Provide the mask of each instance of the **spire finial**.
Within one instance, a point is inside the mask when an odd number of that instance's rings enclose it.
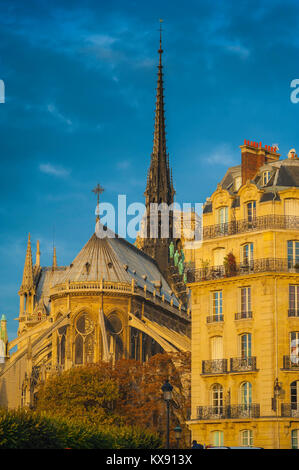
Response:
[[[91,191],[94,192],[97,196],[97,207],[96,212],[97,216],[96,220],[98,221],[100,220],[99,213],[99,201],[100,193],[101,195],[104,191],[104,189],[98,182],[97,186]]]
[[[53,256],[52,269],[53,271],[56,267],[57,269],[57,259],[56,252],[56,248],[54,245],[53,250]]]
[[[162,46],[162,27],[163,19],[158,20],[160,21],[160,30],[159,28],[160,34],[160,46],[158,52],[160,56],[159,59],[159,67],[162,67],[162,55],[163,51]]]
[[[21,290],[27,290],[29,291],[34,288],[33,275],[32,253],[31,250],[31,241],[30,234],[29,232],[28,238],[26,254],[24,267],[22,284],[21,286]]]
[[[35,262],[36,266],[38,266],[39,268],[40,264],[40,254],[41,256],[40,249],[40,244],[39,240],[37,240],[36,255],[36,264]]]

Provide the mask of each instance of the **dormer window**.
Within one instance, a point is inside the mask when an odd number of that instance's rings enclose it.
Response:
[[[264,171],[262,174],[262,178],[263,186],[264,186],[269,182],[271,173],[269,172],[271,171]]]

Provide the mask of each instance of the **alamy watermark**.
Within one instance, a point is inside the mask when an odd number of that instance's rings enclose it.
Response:
[[[96,225],[96,234],[98,238],[115,237],[116,222],[118,236],[124,238],[128,237],[132,239],[156,238],[160,238],[164,239],[171,238],[178,239],[182,237],[187,241],[192,242],[201,242],[202,238],[202,203],[183,203],[182,205],[176,202],[170,205],[163,203],[151,203],[148,211],[144,204],[139,202],[134,202],[128,205],[126,195],[118,195],[118,201],[116,210],[112,203],[104,202],[98,203],[95,212],[101,223]],[[171,234],[169,228],[172,227]]]
[[[291,82],[290,87],[295,89],[291,92],[290,99],[293,104],[295,104],[299,103],[299,79],[293,79]]]
[[[0,79],[0,103],[5,103],[5,86],[4,81]]]

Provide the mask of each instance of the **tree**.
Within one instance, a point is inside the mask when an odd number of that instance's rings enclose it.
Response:
[[[173,386],[173,405],[171,411],[170,430],[179,424],[183,430],[181,445],[189,446],[190,439],[189,432],[185,423],[189,416],[190,402],[190,353],[156,354],[144,364],[134,360],[119,360],[114,365],[102,362],[85,366],[75,367],[67,371],[49,378],[40,387],[37,394],[36,410],[97,424],[138,425],[156,432],[163,438],[165,434],[166,412],[161,389],[162,385],[167,377]],[[170,441],[174,446],[174,437],[171,432]]]

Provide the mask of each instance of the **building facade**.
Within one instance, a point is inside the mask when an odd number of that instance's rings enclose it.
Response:
[[[241,165],[229,169],[220,184],[205,204],[203,212],[203,244],[195,253],[195,269],[188,272],[188,285],[192,292],[192,410],[189,425],[192,432],[192,438],[207,445],[242,446],[253,446],[267,448],[299,448],[299,306],[298,302],[299,284],[299,161],[294,150],[290,151],[288,158],[280,160],[277,149],[246,140],[241,147]]]

